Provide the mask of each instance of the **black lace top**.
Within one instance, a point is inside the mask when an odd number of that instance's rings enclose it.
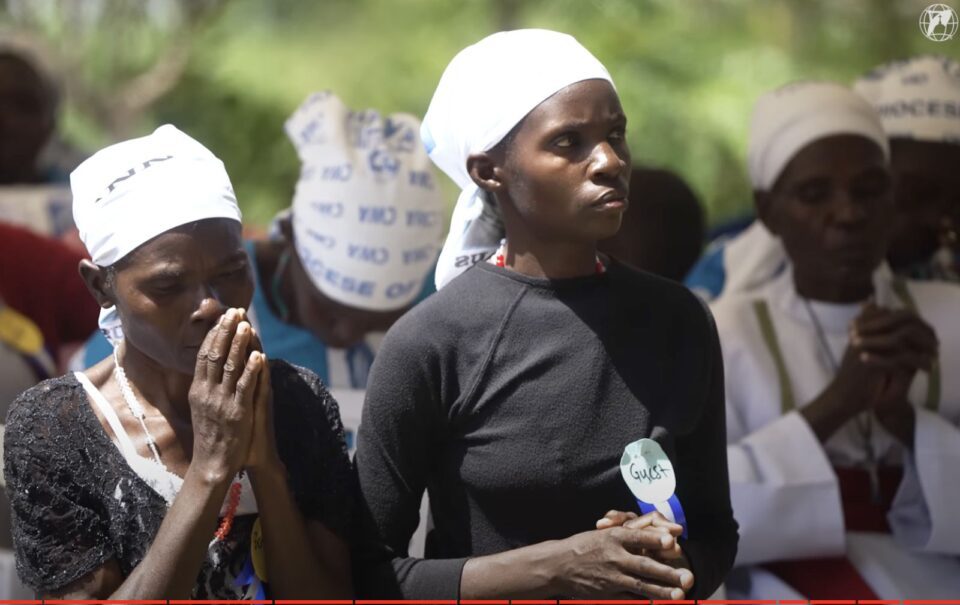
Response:
[[[24,393],[12,404],[7,420],[4,460],[8,495],[11,501],[17,570],[22,582],[45,594],[65,587],[113,558],[126,576],[142,561],[167,511],[166,502],[133,471],[102,428],[82,386],[72,374],[40,383]],[[279,360],[270,362],[274,399],[274,418],[279,454],[287,469],[289,485],[304,517],[319,521],[344,539],[348,539],[352,502],[352,477],[338,406],[314,373]],[[244,577],[249,575],[250,533],[256,516],[238,516],[226,540],[215,545],[207,555],[192,596],[198,599],[234,599],[254,596]]]

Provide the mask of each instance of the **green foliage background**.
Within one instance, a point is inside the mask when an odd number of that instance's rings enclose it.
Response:
[[[674,169],[686,178],[702,198],[712,224],[747,210],[750,198],[743,160],[749,113],[758,94],[786,82],[805,77],[849,81],[880,62],[924,52],[960,56],[960,38],[939,44],[924,39],[917,21],[928,1],[896,0],[273,0],[72,0],[69,7],[59,0],[8,0],[0,25],[40,35],[60,53],[74,57],[75,75],[106,96],[115,81],[137,75],[173,45],[189,45],[189,62],[175,85],[118,134],[77,102],[68,102],[62,123],[67,139],[89,151],[118,137],[143,134],[162,122],[173,122],[209,146],[226,162],[248,221],[262,224],[288,204],[300,165],[282,130],[284,120],[312,90],[333,89],[349,106],[423,114],[446,62],[462,47],[502,28],[545,27],[573,33],[607,65],[617,84],[630,120],[628,137],[636,162]],[[213,18],[182,36],[190,13],[215,9]],[[496,87],[496,72],[476,74]],[[456,192],[447,184],[451,205]]]

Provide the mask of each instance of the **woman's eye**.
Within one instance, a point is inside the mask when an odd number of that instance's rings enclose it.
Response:
[[[796,191],[796,197],[802,202],[808,204],[818,203],[826,199],[829,194],[829,186],[823,183],[810,183],[799,187]]]
[[[619,142],[625,139],[625,129],[617,129],[610,133],[609,138],[612,142],[613,141]]]
[[[150,289],[155,295],[164,296],[168,296],[173,295],[181,291],[183,287],[182,283],[178,281],[171,281],[167,282],[159,282],[151,285]]]
[[[562,148],[571,148],[575,146],[577,141],[576,135],[572,134],[565,134],[558,137],[554,140],[554,146]]]
[[[245,278],[249,267],[245,264],[223,272],[220,276],[221,279],[228,279],[228,280]]]

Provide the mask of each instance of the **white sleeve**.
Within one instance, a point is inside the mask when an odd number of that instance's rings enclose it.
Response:
[[[923,409],[917,409],[913,453],[906,456],[904,467],[904,476],[893,502],[888,518],[895,538],[906,547],[916,550],[960,555],[960,523],[956,517],[960,503],[960,482],[956,471],[960,466],[960,429],[939,415]]]
[[[735,517],[740,525],[740,537],[736,565],[742,565],[778,560],[843,554],[845,548],[845,529],[838,482],[823,447],[806,421],[796,412],[791,412],[728,445],[728,458],[732,500]],[[728,423],[737,421],[728,409]]]

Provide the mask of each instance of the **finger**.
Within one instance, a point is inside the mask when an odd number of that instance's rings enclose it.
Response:
[[[655,511],[637,519],[625,523],[624,527],[632,529],[640,529],[644,527],[649,527],[665,531],[675,537],[681,536],[684,528],[680,525],[670,521],[660,513]],[[642,524],[641,521],[646,521],[646,524]]]
[[[617,574],[609,581],[617,598],[626,599],[634,599],[638,596],[661,600],[679,600],[684,598],[683,592],[679,587],[665,586],[645,578],[638,578],[625,574]]]
[[[626,522],[637,518],[636,512],[627,512],[614,510],[610,510],[601,519],[596,522],[596,529],[603,529],[624,525]]]
[[[227,358],[223,366],[223,371],[221,383],[232,390],[236,387],[236,382],[242,371],[247,355],[247,348],[250,338],[250,333],[251,329],[250,324],[245,321],[241,321],[238,325],[232,340]]]
[[[631,552],[638,553],[644,549],[651,550],[655,550],[672,549],[677,540],[668,533],[656,529],[650,528],[633,529],[622,527],[617,527],[610,530],[614,538],[620,542],[624,548]]]
[[[857,325],[851,329],[851,342],[858,346],[861,340],[876,336],[898,334],[904,337],[910,337],[915,339],[919,342],[938,344],[938,340],[935,329],[912,312],[907,311],[898,318],[885,317],[881,319],[882,326],[878,329],[860,329]]]
[[[865,365],[873,369],[885,371],[899,371],[906,370],[912,372],[919,370],[929,371],[933,367],[935,356],[918,353],[910,349],[904,349],[890,353],[880,353],[864,351],[859,354],[859,360]]]
[[[235,396],[243,408],[248,408],[253,405],[253,399],[259,372],[262,364],[260,353],[252,352],[248,356],[243,373],[237,381]]]
[[[195,378],[203,379],[207,378],[207,374],[208,352],[212,346],[220,325],[225,316],[221,315],[217,322],[207,333],[200,347],[195,364]]]
[[[251,323],[251,332],[250,349],[255,351],[264,352],[263,345],[258,333],[255,328],[253,328]]]
[[[238,323],[238,314],[236,309],[230,308],[225,314],[216,331],[213,342],[206,355],[206,374],[209,379],[219,382],[221,378],[223,365],[225,364],[231,342]]]
[[[904,349],[909,349],[916,353],[923,355],[934,355],[938,350],[938,342],[934,334],[926,331],[908,328],[904,328],[891,333],[873,335],[859,338],[854,345],[856,349],[862,352],[874,353],[880,355],[888,355]]]
[[[681,588],[683,573],[689,573],[689,570],[678,569],[648,556],[636,555],[631,554],[624,559],[618,562],[621,571],[636,578],[651,580],[661,585]]]
[[[673,566],[673,563],[683,559],[683,552],[678,542],[672,549],[668,549],[647,551],[646,555]]]
[[[917,322],[916,323],[926,324],[914,311],[907,309],[897,309],[895,310],[886,310],[873,314],[860,316],[853,321],[852,331],[859,336],[865,336],[878,333],[882,333],[891,331],[905,324]]]
[[[266,355],[261,352],[256,352],[260,359],[260,370],[255,392],[254,399],[259,410],[266,412],[266,407],[269,403],[272,386],[271,385],[270,367]]]

